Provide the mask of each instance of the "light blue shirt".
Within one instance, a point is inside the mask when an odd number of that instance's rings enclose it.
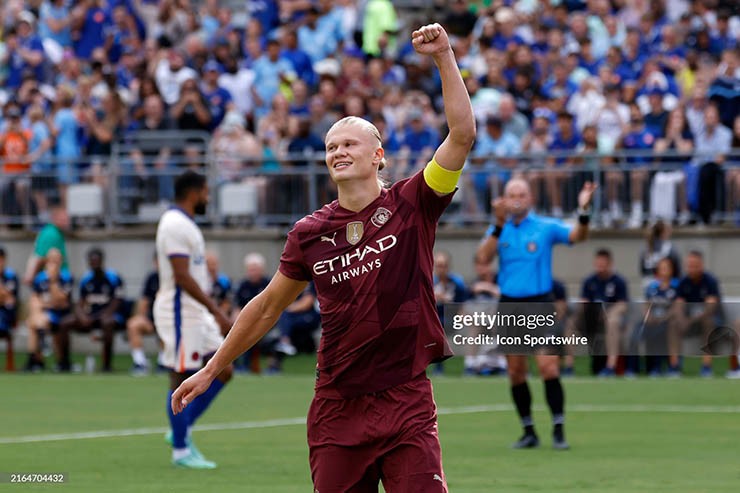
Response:
[[[64,48],[72,47],[72,37],[70,25],[60,31],[55,33],[48,25],[47,21],[50,19],[57,20],[63,20],[69,17],[70,11],[66,5],[59,7],[53,5],[49,2],[44,2],[41,7],[40,12],[40,21],[38,27],[39,35],[44,39],[52,39],[58,43]]]
[[[73,112],[70,108],[63,108],[56,113],[53,120],[54,126],[59,133],[56,138],[56,144],[55,153],[58,158],[76,158],[80,156],[80,151],[77,138],[78,124],[75,116]]]
[[[255,75],[253,86],[259,96],[263,100],[263,105],[258,109],[257,113],[262,116],[268,112],[272,104],[273,97],[278,93],[280,86],[280,74],[294,74],[293,67],[291,63],[287,59],[280,57],[273,63],[265,54],[256,61],[253,68]]]
[[[530,212],[522,222],[517,225],[508,219],[498,240],[497,251],[499,258],[499,267],[498,282],[502,295],[519,298],[536,296],[550,293],[552,289],[552,249],[557,244],[570,244],[569,235],[572,228],[559,220],[542,217]],[[487,237],[492,233],[492,225],[486,233]]]

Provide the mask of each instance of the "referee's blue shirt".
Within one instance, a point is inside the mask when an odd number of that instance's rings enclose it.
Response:
[[[542,217],[530,212],[517,226],[509,219],[505,224],[498,240],[497,251],[499,258],[498,282],[502,295],[516,298],[531,297],[550,293],[552,289],[552,247],[559,243],[570,244],[569,236],[572,227],[559,220]],[[485,234],[490,235],[494,229],[492,225]]]

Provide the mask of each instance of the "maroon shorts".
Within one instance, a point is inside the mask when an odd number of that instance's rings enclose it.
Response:
[[[377,493],[380,480],[387,493],[444,493],[448,491],[442,467],[441,452],[437,429],[436,410],[431,383],[424,373],[411,381],[387,390],[350,399],[313,398],[308,415],[308,440],[311,471],[315,493]]]

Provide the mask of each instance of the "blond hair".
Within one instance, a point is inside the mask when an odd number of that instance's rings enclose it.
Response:
[[[327,133],[327,136],[333,129],[349,125],[353,125],[358,126],[372,135],[377,141],[378,147],[382,148],[382,139],[379,131],[375,125],[369,121],[360,117],[352,116],[347,116],[334,123]],[[387,161],[385,157],[383,157],[378,166],[378,171],[382,171],[387,165]]]

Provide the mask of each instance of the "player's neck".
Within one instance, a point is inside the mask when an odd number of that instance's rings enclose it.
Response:
[[[370,184],[368,181],[349,181],[338,184],[338,200],[341,207],[354,212],[359,212],[370,204],[380,195],[381,191],[380,185],[378,184],[377,180],[373,180]]]
[[[186,213],[190,218],[194,217],[195,213],[194,208],[195,210],[195,206],[191,204],[184,202],[175,202],[174,206],[179,209],[180,209]]]

